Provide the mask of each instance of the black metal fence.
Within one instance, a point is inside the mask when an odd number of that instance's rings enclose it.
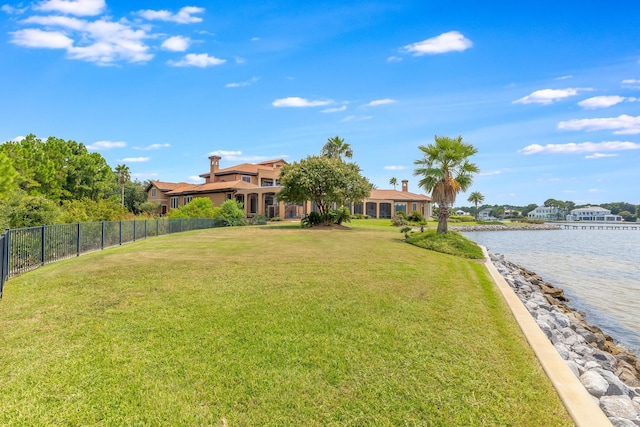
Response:
[[[34,269],[45,264],[77,256],[84,253],[156,236],[186,231],[218,227],[230,225],[227,221],[219,219],[169,218],[159,219],[97,222],[47,225],[27,228],[10,229],[0,236],[0,299],[4,284],[9,277]]]

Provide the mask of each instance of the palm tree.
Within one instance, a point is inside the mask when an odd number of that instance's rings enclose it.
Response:
[[[397,181],[398,180],[394,177],[392,177],[389,182],[389,184],[394,186],[394,190],[396,189]]]
[[[124,207],[124,194],[125,184],[129,181],[131,177],[130,175],[130,171],[129,167],[124,164],[120,165],[117,165],[115,169],[118,184],[121,186],[121,203]]]
[[[342,159],[343,155],[346,158],[352,158],[353,152],[349,144],[344,142],[344,139],[343,139],[336,136],[328,139],[326,143],[323,147],[321,151],[321,155],[326,157],[338,159]]]
[[[485,199],[483,195],[479,192],[477,191],[473,191],[475,192],[472,192],[467,200],[469,202],[474,203],[475,207],[475,216],[476,222],[478,219],[478,205],[483,203]]]
[[[449,208],[455,201],[456,196],[460,191],[464,191],[471,185],[473,178],[472,174],[479,172],[479,168],[476,164],[469,162],[468,158],[476,154],[477,150],[474,146],[463,141],[462,136],[453,138],[436,135],[434,144],[418,147],[424,154],[423,158],[413,163],[419,167],[414,170],[414,175],[423,177],[419,182],[419,186],[432,193],[432,198],[439,208],[437,234],[447,234],[447,221],[449,217]]]

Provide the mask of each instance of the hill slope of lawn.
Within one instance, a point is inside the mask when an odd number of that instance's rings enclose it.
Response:
[[[9,280],[0,304],[2,403],[0,410],[0,425],[225,425],[370,426],[401,425],[498,425],[529,426],[572,425],[570,420],[481,263],[423,250],[403,243],[397,229],[355,225],[349,230],[310,231],[286,225],[216,229],[163,236],[53,264]]]

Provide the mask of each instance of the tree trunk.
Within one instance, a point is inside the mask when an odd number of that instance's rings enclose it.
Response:
[[[440,234],[447,234],[448,232],[448,227],[447,223],[449,216],[449,210],[448,206],[439,205],[439,209],[438,222],[437,233]]]

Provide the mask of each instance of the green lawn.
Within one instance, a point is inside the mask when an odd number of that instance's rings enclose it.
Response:
[[[157,237],[46,266],[8,281],[0,308],[2,343],[0,350],[0,425],[48,426],[74,425],[297,426],[543,426],[572,425],[570,420],[481,263],[422,249],[402,242],[398,229],[363,220],[348,224],[350,230],[301,229],[283,222],[266,226],[213,229]]]

